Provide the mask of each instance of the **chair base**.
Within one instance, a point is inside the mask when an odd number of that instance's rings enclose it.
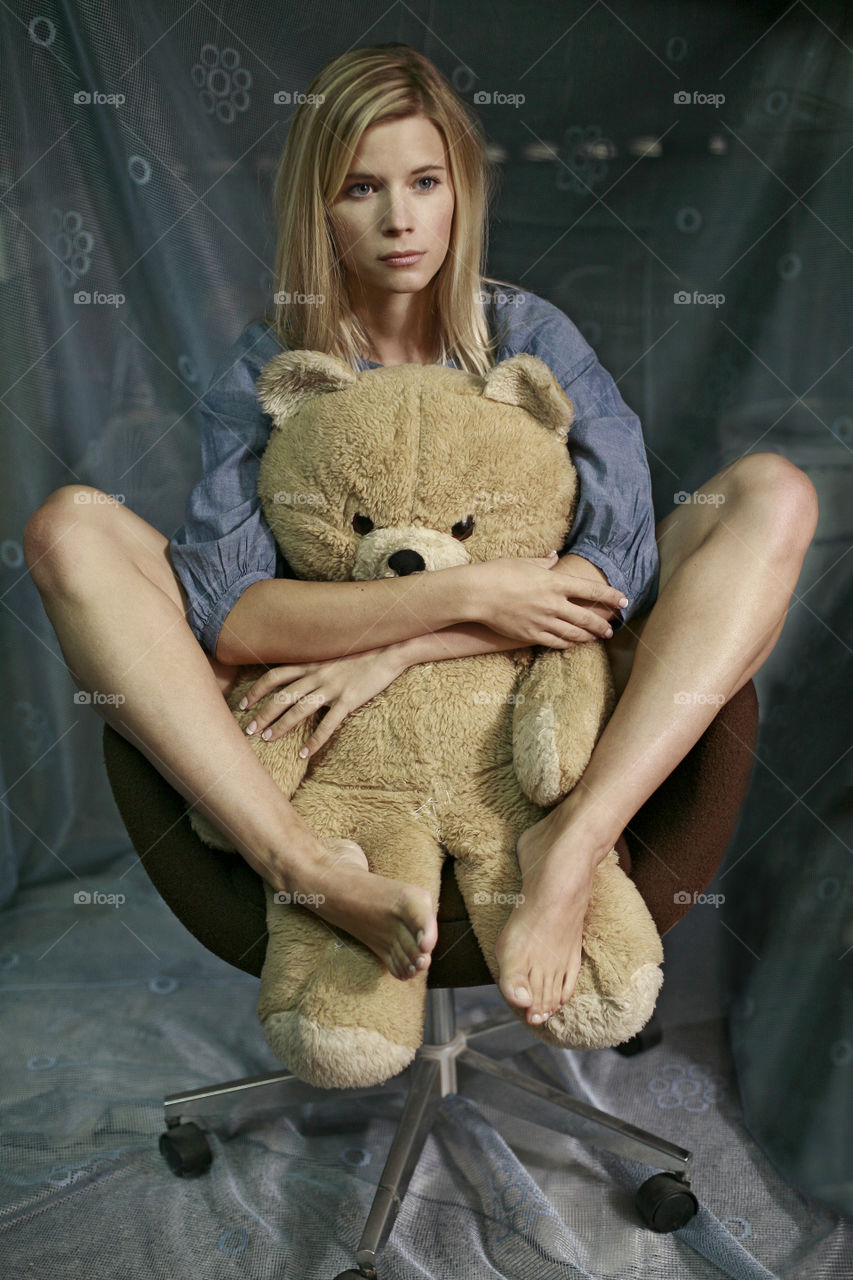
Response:
[[[210,1105],[224,1098],[274,1101],[279,1108],[343,1097],[396,1094],[402,1081],[408,1085],[407,1098],[357,1251],[358,1271],[343,1272],[336,1280],[375,1278],[377,1258],[391,1232],[442,1098],[457,1093],[457,1070],[459,1066],[481,1073],[548,1102],[555,1112],[548,1128],[663,1171],[644,1182],[635,1197],[638,1210],[648,1228],[662,1233],[677,1230],[693,1217],[700,1206],[690,1189],[691,1152],[570,1096],[564,1090],[529,1077],[499,1059],[541,1043],[513,1014],[501,1015],[465,1032],[456,1028],[454,997],[452,989],[430,989],[427,994],[427,1017],[424,1042],[411,1066],[388,1082],[359,1089],[320,1089],[283,1070],[167,1097],[164,1103],[167,1128],[160,1141],[160,1149],[177,1176],[194,1176],[208,1170],[212,1155],[200,1127],[184,1120],[219,1108]]]

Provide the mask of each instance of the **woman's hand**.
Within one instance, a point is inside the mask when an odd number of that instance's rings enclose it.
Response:
[[[374,697],[396,679],[409,664],[403,659],[401,647],[391,644],[344,657],[313,663],[296,663],[272,667],[256,680],[239,706],[251,708],[274,690],[278,690],[247,728],[247,733],[259,732],[266,741],[275,741],[323,706],[330,708],[319,721],[304,747],[309,758],[326,742],[348,714]]]
[[[576,556],[565,557],[563,562],[552,556],[540,558],[529,557],[505,558],[468,566],[475,576],[474,598],[478,619],[498,632],[522,643],[564,648],[574,643],[607,638],[612,632],[608,619],[610,612],[628,603],[621,592],[609,585],[600,570]]]

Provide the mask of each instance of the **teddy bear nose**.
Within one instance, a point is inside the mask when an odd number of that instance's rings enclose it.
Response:
[[[425,561],[419,553],[411,549],[403,549],[395,552],[388,558],[388,566],[401,577],[416,572],[425,570]]]

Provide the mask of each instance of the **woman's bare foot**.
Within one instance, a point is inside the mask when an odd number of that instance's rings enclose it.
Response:
[[[578,822],[569,822],[562,804],[520,835],[516,851],[522,875],[522,894],[496,944],[495,952],[500,972],[499,987],[508,1004],[517,1009],[526,1009],[526,1022],[538,1026],[571,997],[580,967],[584,921],[597,864],[611,849]]]
[[[402,981],[429,969],[431,952],[437,940],[436,908],[427,889],[370,872],[366,855],[356,842],[339,839],[325,841],[319,857],[302,862],[297,870],[286,876],[288,890],[295,901],[307,906],[328,923],[344,929],[372,950],[393,975]]]

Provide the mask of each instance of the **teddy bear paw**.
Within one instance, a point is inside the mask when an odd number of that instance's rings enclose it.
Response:
[[[187,811],[191,827],[204,843],[216,849],[226,852],[233,853],[237,852],[233,844],[224,836],[222,832],[211,823],[198,811],[190,807]]]
[[[413,1060],[419,1046],[397,1044],[374,1030],[362,1027],[323,1026],[295,1009],[270,1015],[262,1024],[267,1043],[280,1060],[298,1077],[315,1086],[326,1088],[353,1088],[380,1084],[403,1071]]]

